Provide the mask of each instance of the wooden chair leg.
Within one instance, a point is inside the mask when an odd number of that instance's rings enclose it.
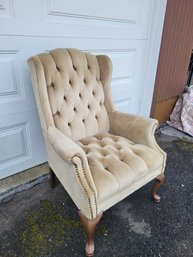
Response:
[[[87,257],[92,257],[94,254],[94,237],[96,226],[99,222],[102,216],[102,214],[98,216],[93,220],[89,220],[79,211],[80,220],[82,221],[84,230],[86,234],[87,237],[85,250],[86,254]]]
[[[55,187],[56,181],[56,176],[52,169],[50,167],[50,179],[49,184],[50,182],[50,187],[53,189]]]
[[[159,203],[161,199],[161,197],[157,194],[157,190],[163,185],[165,178],[164,174],[159,175],[156,179],[156,181],[152,188],[151,195],[152,193],[152,199],[153,197],[154,202]]]

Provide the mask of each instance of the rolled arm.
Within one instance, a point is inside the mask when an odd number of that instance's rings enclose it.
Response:
[[[90,170],[85,152],[73,141],[69,138],[67,137],[56,128],[54,127],[49,127],[48,132],[48,139],[50,143],[55,151],[63,160],[68,162],[72,164],[75,168],[76,175],[79,182],[79,184],[83,190],[86,196],[88,201],[88,204],[89,214],[86,215],[90,219],[94,219],[97,215],[98,214],[97,209],[97,192],[95,184]],[[81,211],[84,213],[84,210]]]
[[[87,158],[86,157],[85,152],[72,140],[59,131],[57,128],[53,127],[49,127],[48,130],[48,139],[50,142],[52,146],[59,156],[66,161],[71,162],[73,157],[75,156],[79,156],[83,159]]]
[[[117,135],[120,135],[131,140],[132,142],[143,144],[152,148],[157,148],[157,145],[154,137],[154,133],[156,128],[158,124],[158,121],[154,119],[144,117],[131,114],[124,113],[116,111],[109,113],[110,127],[110,132]]]

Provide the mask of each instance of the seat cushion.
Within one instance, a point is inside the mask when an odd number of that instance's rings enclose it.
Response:
[[[125,138],[107,133],[101,133],[94,136],[85,138],[79,141],[78,144],[82,147],[85,152],[87,156],[90,168],[98,193],[98,201],[100,202],[115,194],[124,189],[136,181],[141,179],[151,172],[158,168],[162,165],[162,161],[160,157],[156,152],[156,151],[144,145],[137,144]]]

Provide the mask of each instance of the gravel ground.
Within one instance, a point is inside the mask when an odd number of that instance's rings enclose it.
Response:
[[[162,133],[167,127],[161,127],[156,134],[158,143],[168,154],[166,170],[166,182],[159,192],[162,198],[159,204],[154,203],[150,197],[150,192],[153,182],[151,182],[128,197],[104,213],[104,215],[98,227],[95,240],[96,244],[96,257],[189,257],[193,257],[193,143],[184,137],[180,138],[170,135]],[[70,198],[59,183],[54,190],[50,189],[47,181],[28,190],[18,193],[3,200],[0,206],[0,257],[67,257],[84,256],[84,242],[85,238],[83,234],[81,224],[78,217],[77,210]]]

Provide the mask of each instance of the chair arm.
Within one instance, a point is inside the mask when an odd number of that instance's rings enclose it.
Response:
[[[158,147],[154,137],[154,133],[156,128],[158,124],[158,121],[154,119],[144,117],[131,114],[124,113],[116,111],[109,113],[110,127],[110,131],[111,133],[125,137],[136,143],[143,144],[152,148],[156,148]]]
[[[48,139],[54,150],[56,154],[60,156],[63,160],[70,163],[70,164],[74,166],[75,170],[76,176],[79,182],[79,185],[83,190],[87,198],[88,202],[89,213],[90,213],[88,217],[90,219],[94,219],[97,215],[97,197],[98,199],[97,191],[91,172],[88,164],[87,157],[84,151],[73,141],[69,138],[67,137],[56,128],[54,127],[50,127],[49,126],[47,136],[48,134]],[[84,213],[84,210],[81,211]]]
[[[83,159],[87,161],[87,159],[84,151],[72,140],[59,131],[57,128],[53,127],[49,127],[48,130],[48,139],[56,152],[60,157],[66,161],[71,162],[73,157],[75,156],[79,156]]]

